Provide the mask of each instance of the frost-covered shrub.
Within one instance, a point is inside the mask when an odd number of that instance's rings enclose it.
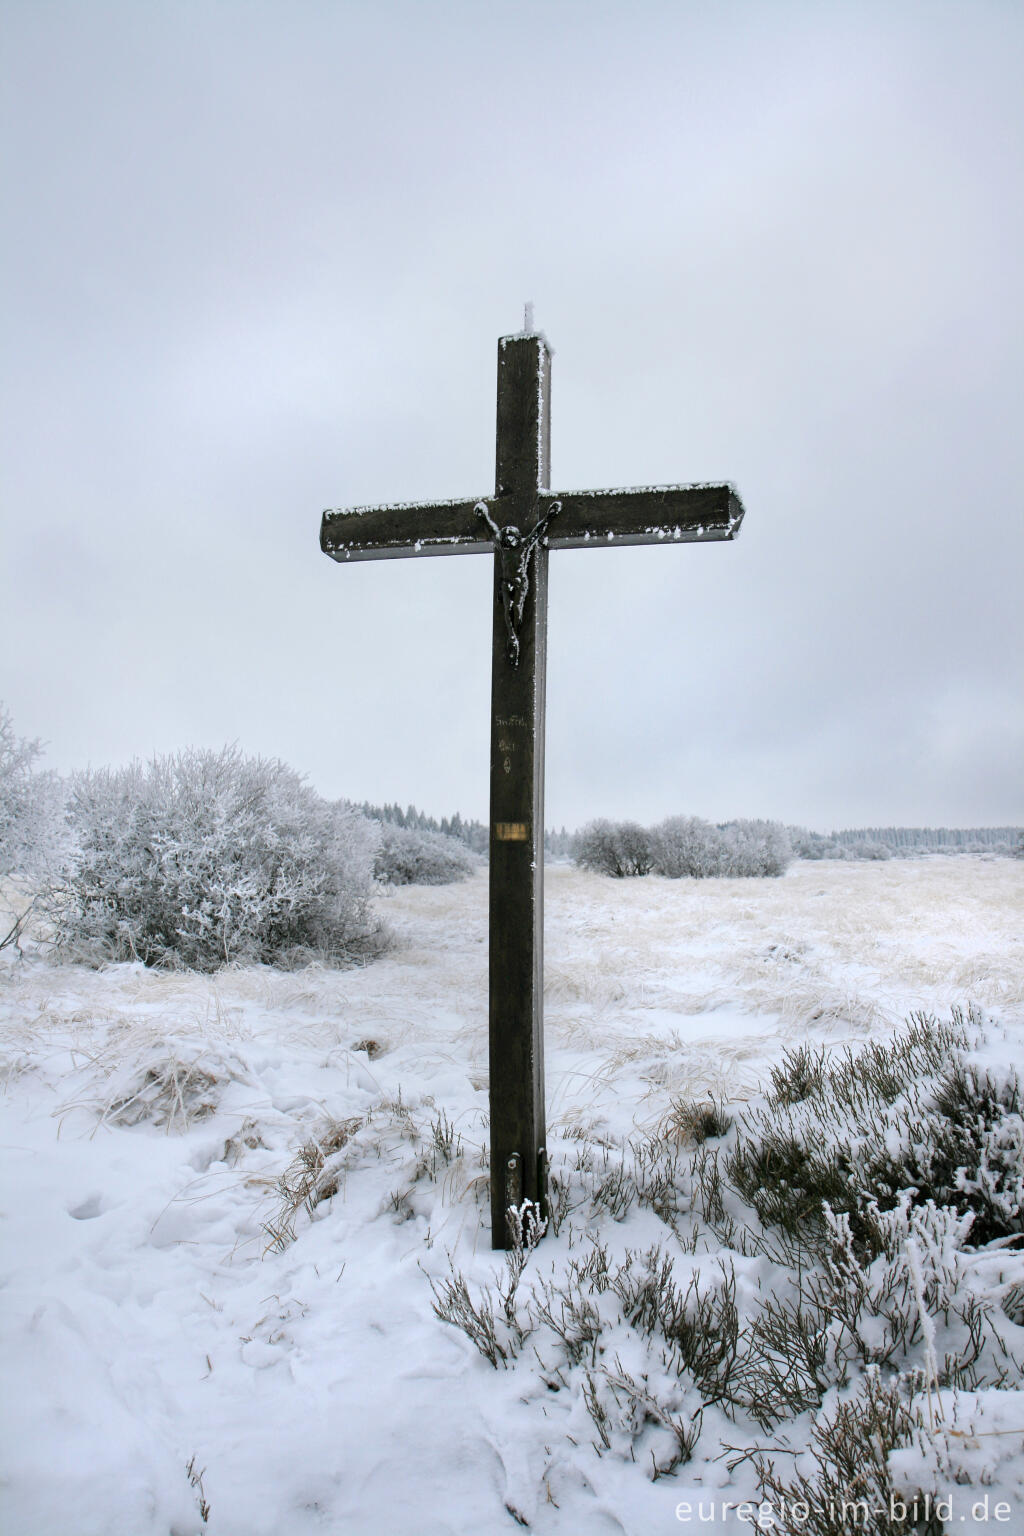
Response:
[[[969,1036],[957,1011],[950,1026],[917,1014],[890,1043],[873,1042],[830,1063],[804,1048],[784,1053],[782,1065],[772,1071],[773,1088],[765,1107],[746,1112],[725,1162],[726,1175],[766,1225],[794,1234],[822,1225],[824,1208],[849,1217],[858,1243],[877,1247],[877,1211],[891,1211],[907,1196],[915,1207],[930,1203],[973,1218],[973,1241],[983,1243],[1024,1233],[1024,1119],[1019,1082],[1012,1071],[1001,1075],[975,1067],[962,1056]]]
[[[775,822],[739,820],[716,827],[699,818],[675,816],[648,830],[633,822],[593,821],[576,834],[572,844],[572,856],[578,866],[618,877],[654,872],[669,878],[701,878],[731,876],[775,876],[783,874],[792,857],[788,832]]]
[[[855,1530],[869,1536],[890,1536],[901,1528],[921,1536],[943,1536],[946,1525],[922,1498],[920,1519],[914,1490],[897,1481],[893,1466],[895,1455],[910,1446],[925,1463],[930,1438],[924,1409],[907,1402],[900,1383],[869,1373],[858,1384],[856,1392],[813,1417],[808,1452],[797,1461],[792,1455],[778,1457],[778,1464],[765,1452],[754,1458],[761,1482],[763,1503],[771,1526],[783,1536],[842,1536]],[[910,1520],[898,1517],[898,1511],[913,1508]]]
[[[41,742],[16,737],[9,711],[0,704],[0,885],[4,886],[0,914],[0,948],[17,943],[37,901],[40,883],[59,861],[67,840],[64,813],[64,787],[56,774],[36,771],[34,765],[42,751]]]
[[[604,819],[598,819],[589,823],[574,836],[571,847],[572,857],[577,866],[615,877],[640,876],[648,874],[652,867],[652,856],[650,834],[636,822],[614,822]]]
[[[94,962],[131,959],[208,970],[233,961],[279,963],[313,953],[336,961],[378,953],[386,942],[368,907],[377,834],[372,824],[345,804],[325,802],[295,772],[279,761],[245,757],[233,746],[220,751],[192,750],[120,769],[83,772],[72,777],[68,807],[75,849],[48,891],[48,907],[57,949]]]
[[[761,820],[738,820],[716,827],[697,817],[671,817],[653,829],[650,835],[654,871],[669,878],[750,877],[780,876],[784,872],[793,857],[788,834],[782,824]]]
[[[763,820],[737,820],[727,824],[721,829],[726,845],[725,868],[723,872],[731,876],[750,877],[777,877],[782,875],[792,860],[792,849],[787,831],[780,823]]]
[[[842,860],[887,860],[893,856],[893,849],[879,839],[865,838],[845,842],[835,835],[828,836],[797,827],[789,827],[788,832],[793,857],[807,860],[833,859]]]
[[[942,1075],[934,1092],[925,1098],[920,1111],[910,1113],[899,1142],[890,1137],[866,1165],[867,1176],[878,1193],[880,1203],[890,1204],[908,1187],[939,1204],[973,1216],[973,1239],[982,1243],[1024,1231],[1024,1116],[1019,1082],[1013,1069],[995,1073],[955,1059]]]
[[[43,749],[41,742],[16,737],[9,711],[0,704],[0,881],[15,877],[35,879],[45,871],[58,855],[63,842],[63,795],[60,781],[54,773],[36,771],[34,766]]]
[[[851,845],[850,856],[856,859],[871,860],[877,861],[891,859],[891,850],[884,844],[871,840],[865,840]]]
[[[391,821],[381,824],[381,837],[375,860],[374,870],[377,878],[394,885],[417,884],[439,885],[463,880],[482,863],[482,859],[459,840],[442,834],[399,825]]]
[[[0,704],[0,878],[6,878],[21,867],[24,855],[31,841],[29,827],[32,817],[33,764],[42,751],[41,743],[16,737],[10,715],[6,708]]]
[[[796,858],[807,860],[818,860],[840,856],[835,850],[838,846],[834,840],[823,835],[798,826],[791,826],[788,830],[793,853]]]
[[[697,817],[674,816],[665,820],[652,830],[651,839],[654,871],[668,878],[705,878],[724,874],[727,862],[727,849],[724,837],[718,828]]]

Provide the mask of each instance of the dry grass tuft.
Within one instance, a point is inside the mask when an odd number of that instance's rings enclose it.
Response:
[[[734,1118],[728,1113],[722,1100],[716,1100],[713,1096],[703,1101],[684,1099],[674,1101],[659,1128],[660,1138],[683,1144],[703,1145],[707,1140],[727,1135]]]
[[[200,1065],[198,1059],[187,1063],[173,1054],[145,1068],[139,1087],[130,1093],[113,1097],[101,1118],[106,1123],[129,1125],[150,1121],[169,1130],[186,1130],[193,1123],[207,1118],[216,1111],[221,1083],[216,1073]]]
[[[264,1225],[270,1249],[281,1252],[295,1240],[295,1220],[300,1210],[304,1209],[311,1215],[317,1206],[337,1193],[340,1185],[341,1171],[336,1162],[336,1157],[365,1122],[362,1116],[340,1121],[328,1119],[317,1136],[304,1143],[276,1185],[281,1205],[275,1217]]]

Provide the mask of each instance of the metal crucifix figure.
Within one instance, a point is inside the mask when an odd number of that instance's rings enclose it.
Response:
[[[492,1247],[509,1247],[515,1235],[507,1213],[529,1200],[545,1214],[547,1175],[543,1056],[543,931],[544,741],[548,554],[555,549],[733,540],[743,519],[743,506],[731,485],[677,485],[551,494],[549,490],[551,351],[529,316],[524,332],[499,339],[495,492],[493,497],[336,510],[322,514],[320,548],[337,562],[435,554],[494,553],[490,799],[489,1023]]]
[[[519,631],[529,587],[529,568],[534,549],[543,540],[550,522],[560,508],[561,502],[555,501],[543,516],[538,510],[533,526],[525,537],[517,526],[511,525],[499,528],[490,516],[486,503],[479,501],[475,509],[485,520],[492,531],[494,546],[501,572],[501,589],[508,643],[508,658],[512,666],[517,667],[519,656]]]

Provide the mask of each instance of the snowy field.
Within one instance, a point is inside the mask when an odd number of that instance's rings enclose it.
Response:
[[[0,1104],[0,1349],[6,1381],[0,1442],[0,1527],[6,1536],[364,1536],[488,1536],[517,1530],[637,1536],[686,1529],[702,1498],[718,1511],[699,1528],[740,1529],[728,1502],[756,1496],[754,1466],[738,1457],[750,1428],[709,1410],[689,1460],[657,1479],[659,1429],[637,1429],[636,1458],[602,1442],[575,1374],[551,1381],[552,1341],[540,1331],[496,1370],[463,1332],[434,1314],[435,1295],[457,1269],[476,1297],[501,1291],[504,1259],[490,1251],[486,1194],[486,872],[459,886],[403,889],[379,901],[398,943],[381,961],[354,971],[233,969],[211,977],[8,961],[0,982],[4,1091]],[[1016,1064],[1024,1055],[1024,861],[936,857],[902,862],[796,864],[782,880],[614,881],[556,865],[547,871],[546,1072],[552,1169],[563,1188],[611,1167],[627,1141],[664,1131],[678,1101],[714,1095],[735,1107],[756,1102],[782,1050],[810,1040],[837,1050],[890,1035],[912,1011],[981,1010],[986,1061]],[[982,1469],[962,1512],[990,1489],[1014,1512],[999,1528],[1024,1532],[1024,1402],[1011,1381],[972,1395],[973,1423],[957,1433]],[[677,1243],[677,1233],[646,1206],[621,1210],[580,1194],[575,1214],[528,1255],[523,1289],[564,1270],[595,1233],[619,1255]],[[770,1262],[743,1260],[742,1283],[770,1289]],[[324,1161],[318,1203],[302,1201]]]

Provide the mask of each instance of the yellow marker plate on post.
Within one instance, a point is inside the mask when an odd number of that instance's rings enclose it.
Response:
[[[528,841],[528,824],[520,822],[496,822],[495,827],[495,836],[498,841]]]

